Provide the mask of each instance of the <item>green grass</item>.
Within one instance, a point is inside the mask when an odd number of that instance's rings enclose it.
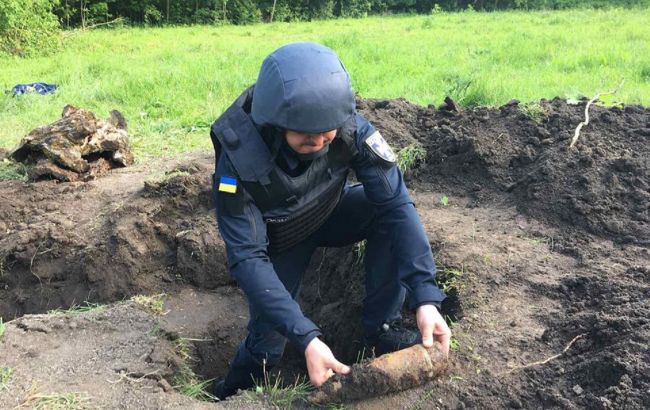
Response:
[[[212,379],[201,381],[195,374],[187,364],[184,364],[174,377],[174,388],[182,394],[197,400],[208,401],[216,401],[218,400],[214,395],[210,394],[208,390],[213,380]]]
[[[421,145],[413,144],[405,147],[400,150],[397,155],[397,163],[398,167],[402,173],[406,173],[412,169],[417,165],[425,161],[426,157],[426,150]]]
[[[95,303],[91,303],[86,301],[83,305],[74,305],[69,308],[65,309],[58,308],[56,309],[50,310],[46,313],[54,315],[78,315],[97,311],[97,312],[105,310],[109,306]]]
[[[191,353],[191,339],[181,337],[177,337],[171,341],[174,345],[174,351],[182,360],[180,366],[176,371],[173,378],[173,387],[182,394],[197,400],[208,401],[215,401],[219,400],[208,391],[214,379],[201,380],[190,367],[189,362],[193,359]],[[157,328],[156,333],[161,331]]]
[[[0,316],[0,341],[3,338],[6,330],[6,326],[4,323],[2,318]]]
[[[14,162],[7,159],[3,159],[5,160],[0,161],[0,181],[13,180],[27,181],[28,168],[25,164],[19,163]]]
[[[464,275],[465,273],[463,268],[444,267],[438,271],[436,280],[437,278],[438,285],[442,291],[446,293],[457,292],[462,286],[460,280]]]
[[[456,350],[457,352],[460,348],[460,342],[456,338],[452,336],[450,340],[450,350],[455,352]]]
[[[548,112],[543,106],[536,102],[530,102],[519,105],[519,110],[525,115],[538,124],[542,124],[546,120],[548,116]]]
[[[127,119],[134,149],[139,161],[148,156],[172,155],[178,152],[211,148],[208,132],[211,123],[243,89],[254,82],[263,57],[286,42],[306,40],[320,42],[335,49],[350,71],[355,89],[364,97],[387,98],[403,97],[418,104],[439,104],[447,93],[464,105],[499,105],[513,98],[526,102],[557,96],[574,98],[613,88],[625,77],[625,84],[616,97],[620,102],[650,104],[650,9],[631,10],[592,10],[480,13],[442,13],[426,16],[401,16],[245,26],[152,28],[128,28],[95,31],[68,36],[63,51],[53,56],[28,59],[0,57],[0,88],[8,89],[17,83],[40,81],[58,83],[60,87],[56,94],[47,96],[31,95],[16,97],[0,93],[0,147],[11,148],[31,129],[54,121],[68,103],[92,110],[104,118],[113,108],[122,111]]]
[[[257,383],[254,390],[249,390],[244,393],[246,398],[251,401],[263,400],[270,404],[273,408],[282,409],[289,409],[296,408],[297,404],[301,402],[304,404],[309,396],[314,390],[311,384],[304,380],[296,380],[293,384],[286,386],[283,385],[283,380],[279,375],[275,376],[271,376],[268,372],[265,371],[264,380],[259,383]]]

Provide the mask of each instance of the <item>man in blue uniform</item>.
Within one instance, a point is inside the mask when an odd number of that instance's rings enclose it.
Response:
[[[430,347],[436,339],[447,353],[451,332],[437,309],[445,297],[435,283],[435,265],[428,240],[396,163],[396,156],[378,131],[355,110],[355,101],[348,73],[334,52],[328,48],[314,43],[295,43],[281,47],[264,60],[256,84],[245,91],[212,126],[211,135],[216,154],[214,189],[218,226],[225,243],[230,271],[248,298],[250,313],[247,338],[242,342],[225,379],[215,384],[213,394],[222,399],[250,386],[281,359],[287,340],[304,353],[311,382],[318,387],[335,373],[348,373],[351,369],[336,359],[327,345],[320,340],[321,330],[302,313],[295,300],[302,276],[315,249],[324,246],[346,246],[365,239],[366,294],[363,313],[363,326],[366,347],[378,355],[420,343]],[[415,310],[419,333],[400,326],[400,311],[408,293],[409,307]],[[347,177],[352,170],[360,184],[348,186]]]

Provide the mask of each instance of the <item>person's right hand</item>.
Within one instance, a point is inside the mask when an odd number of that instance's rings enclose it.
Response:
[[[314,338],[308,345],[305,351],[305,356],[307,368],[309,375],[310,381],[314,386],[319,387],[329,379],[334,373],[341,374],[349,374],[350,368],[337,360],[328,346],[318,338]]]

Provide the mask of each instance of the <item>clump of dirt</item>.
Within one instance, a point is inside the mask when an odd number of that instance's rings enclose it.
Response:
[[[63,110],[62,118],[51,124],[34,129],[22,139],[19,145],[9,156],[13,160],[30,164],[29,171],[29,178],[34,181],[42,179],[54,179],[65,181],[89,180],[105,174],[112,168],[132,165],[134,161],[129,145],[126,121],[121,113],[115,110],[111,112],[109,119],[100,120],[91,112],[68,105]]]
[[[648,200],[650,196],[648,177],[650,110],[639,107],[592,107],[590,125],[584,128],[576,149],[567,148],[576,126],[582,119],[585,101],[575,106],[557,99],[540,102],[535,110],[516,102],[497,108],[460,109],[449,102],[443,108],[414,106],[403,100],[359,100],[359,108],[396,150],[416,143],[427,150],[426,160],[407,172],[407,181],[440,268],[440,284],[453,296],[442,308],[452,322],[454,337],[449,374],[432,384],[387,398],[365,400],[361,405],[397,408],[516,408],[540,406],[564,408],[650,408],[650,306]],[[135,294],[165,292],[171,299],[167,308],[173,331],[191,340],[196,372],[205,377],[221,377],[246,328],[246,302],[228,274],[224,245],[217,232],[211,199],[212,154],[202,154],[115,170],[92,182],[0,182],[0,293],[0,314],[4,320],[85,302],[118,301]],[[362,246],[317,250],[304,279],[301,300],[305,313],[323,329],[325,340],[339,358],[349,363],[357,361],[362,345],[360,318],[364,298]],[[300,351],[282,369],[284,375],[305,373]],[[135,329],[149,319],[122,312]],[[106,326],[97,330],[118,338],[126,329]],[[136,384],[128,386],[135,396],[141,392]],[[25,337],[38,337],[42,332],[27,332]],[[564,352],[571,339],[582,336]],[[70,355],[68,349],[51,354]]]

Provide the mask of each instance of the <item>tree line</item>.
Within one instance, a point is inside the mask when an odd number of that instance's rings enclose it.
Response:
[[[491,11],[511,9],[558,9],[576,7],[624,7],[649,3],[649,0],[45,0],[51,2],[53,6],[52,11],[58,18],[62,26],[67,28],[80,27],[112,21],[117,18],[122,18],[132,24],[162,25],[173,24],[246,24],[260,22],[285,21],[300,21],[338,17],[361,17],[374,14],[395,13],[429,13],[433,10],[442,11],[456,11],[470,9],[481,11]]]

